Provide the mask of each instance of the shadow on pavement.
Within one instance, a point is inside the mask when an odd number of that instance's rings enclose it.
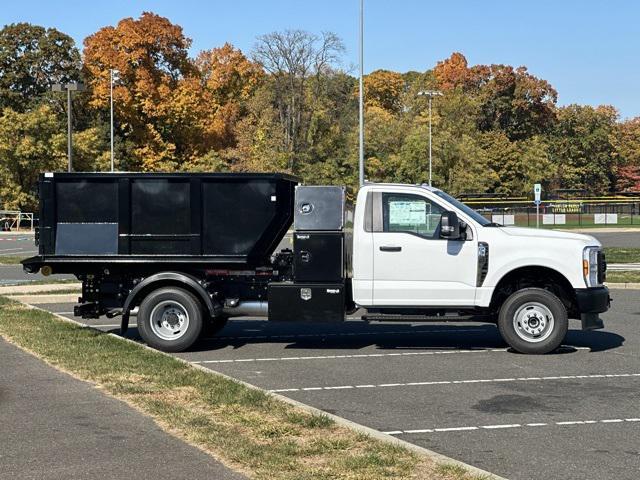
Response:
[[[463,325],[431,324],[378,324],[353,321],[337,324],[296,324],[247,320],[236,320],[228,325],[215,337],[201,339],[190,351],[216,350],[230,347],[237,348],[250,344],[286,344],[285,349],[359,349],[371,346],[389,350],[397,349],[410,350],[475,349],[482,350],[506,347],[496,327],[490,324],[467,324]],[[586,347],[596,352],[618,348],[624,343],[625,338],[617,334],[605,331],[592,331],[570,330],[562,347],[553,354],[565,354],[577,352],[576,347]]]

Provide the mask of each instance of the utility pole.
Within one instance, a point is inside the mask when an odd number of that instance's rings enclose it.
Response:
[[[55,92],[61,92],[66,90],[67,94],[67,127],[68,159],[68,172],[72,172],[72,91],[84,91],[84,85],[79,82],[71,82],[66,84],[57,83],[52,85],[52,90]]]
[[[360,12],[359,35],[359,185],[362,186],[365,180],[364,161],[364,125],[363,88],[363,68],[364,52],[363,41],[364,19],[364,0],[360,0]]]
[[[429,127],[429,173],[428,182],[429,186],[432,186],[432,100],[434,96],[440,96],[444,95],[441,92],[433,90],[429,90],[427,91],[422,91],[418,92],[417,96],[428,96]]]
[[[110,140],[111,172],[114,172],[114,119],[113,96],[113,85],[117,75],[118,71],[114,69],[110,69]]]

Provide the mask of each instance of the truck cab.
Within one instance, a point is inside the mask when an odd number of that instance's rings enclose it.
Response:
[[[606,266],[601,244],[591,236],[564,232],[504,226],[491,222],[472,209],[441,190],[424,185],[369,184],[361,188],[357,197],[354,226],[353,271],[353,297],[357,304],[372,312],[398,314],[420,311],[469,313],[486,316],[487,320],[497,322],[505,341],[520,351],[539,353],[558,347],[566,332],[567,318],[580,318],[584,329],[602,328],[598,314],[607,310],[609,303],[608,289],[604,285]]]

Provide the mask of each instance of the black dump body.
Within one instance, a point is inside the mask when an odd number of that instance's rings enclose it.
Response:
[[[160,270],[167,268],[183,270],[208,266],[237,269],[258,267],[268,263],[270,255],[282,239],[293,220],[295,178],[284,174],[130,173],[57,173],[41,175],[39,181],[40,205],[38,235],[39,255],[23,261],[25,270],[35,272],[46,265],[54,273],[90,273],[97,269],[126,270],[136,264],[138,268]]]

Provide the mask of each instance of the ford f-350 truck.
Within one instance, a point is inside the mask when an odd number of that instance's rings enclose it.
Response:
[[[361,309],[367,321],[482,321],[496,324],[505,342],[518,352],[543,354],[557,349],[566,335],[569,319],[579,319],[584,330],[603,328],[599,314],[608,310],[610,299],[605,282],[606,263],[601,244],[591,236],[557,231],[502,226],[492,222],[443,191],[426,185],[366,184],[358,190],[353,210],[341,186],[300,186],[297,178],[282,174],[46,173],[39,178],[40,220],[37,232],[38,255],[23,261],[24,271],[43,274],[72,273],[83,283],[75,314],[84,318],[122,316],[121,331],[127,331],[130,317],[135,316],[140,337],[151,346],[168,352],[188,349],[202,334],[215,334],[234,316],[265,316],[271,321],[334,322],[344,321],[346,313]],[[293,223],[293,247],[275,251]]]

